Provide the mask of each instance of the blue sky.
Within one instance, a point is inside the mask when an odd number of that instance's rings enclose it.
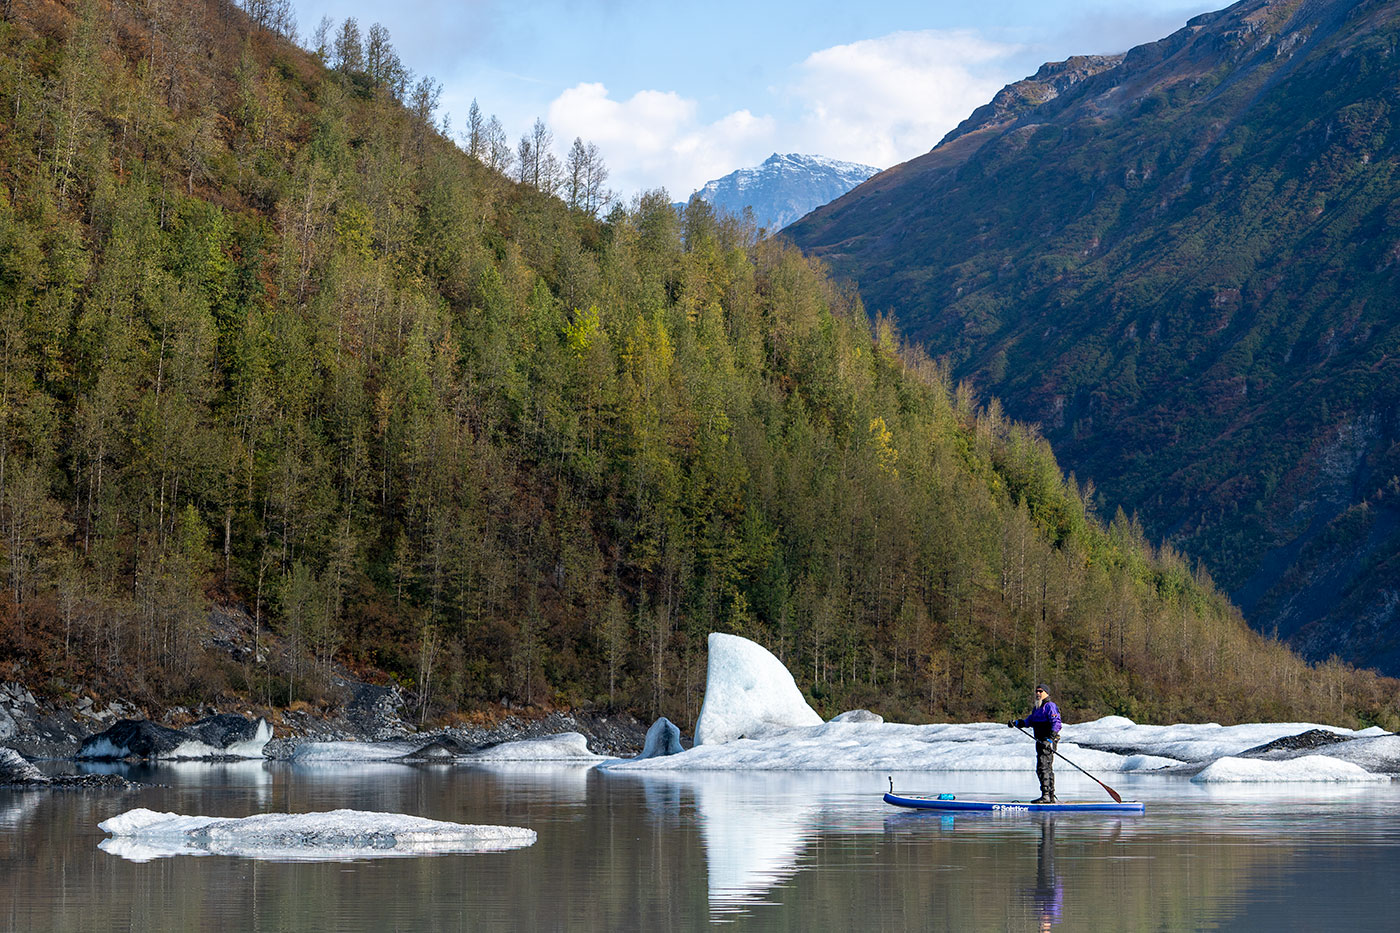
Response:
[[[387,28],[406,66],[443,82],[442,108],[460,128],[474,98],[485,115],[497,115],[514,141],[540,116],[552,128],[561,155],[575,136],[597,143],[611,172],[610,185],[626,198],[642,189],[664,187],[679,201],[708,180],[761,161],[774,151],[810,153],[885,167],[919,155],[1004,85],[1034,72],[1041,63],[1079,54],[1118,52],[1167,35],[1198,13],[1225,6],[1225,0],[924,0],[920,2],[749,2],[659,3],[636,0],[416,0],[389,5],[359,0],[296,0],[298,25],[305,42],[324,15],[337,22],[353,15],[365,31],[375,21]]]

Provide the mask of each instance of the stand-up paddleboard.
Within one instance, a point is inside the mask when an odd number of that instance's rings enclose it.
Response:
[[[927,795],[898,794],[890,792],[884,795],[884,802],[900,807],[946,811],[992,811],[1009,813],[1062,812],[1116,812],[1141,813],[1145,811],[1144,803],[1136,801],[1064,801],[1053,803],[1036,803],[1017,801],[974,799],[960,799],[950,794]]]

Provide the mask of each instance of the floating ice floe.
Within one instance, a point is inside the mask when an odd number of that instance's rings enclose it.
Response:
[[[608,761],[601,766],[616,771],[827,771],[846,770],[982,772],[1035,770],[1034,744],[1022,734],[998,723],[916,725],[833,721],[817,726],[769,732],[761,738],[702,745],[668,757]],[[1335,777],[1297,778],[1289,775],[1305,773],[1267,766],[1329,758],[1364,772],[1400,772],[1400,736],[1370,734],[1303,723],[1271,723],[1224,727],[1217,724],[1140,726],[1117,716],[1064,726],[1059,752],[1090,773],[1197,772],[1212,762],[1227,758],[1260,764],[1257,780],[1339,780]],[[1318,728],[1337,733],[1341,742],[1327,746],[1327,756],[1305,751],[1279,761],[1237,757],[1259,745]]]
[[[576,731],[541,737],[504,742],[474,751],[456,753],[439,742],[407,741],[366,742],[344,741],[305,743],[297,747],[290,756],[292,763],[298,766],[338,763],[407,763],[421,761],[433,761],[473,763],[500,762],[578,762],[597,763],[606,759],[588,750],[586,737]]]
[[[568,732],[545,737],[504,742],[469,754],[461,760],[468,762],[525,762],[548,761],[597,763],[606,760],[604,756],[596,755],[588,749],[586,737],[576,732]]]
[[[858,709],[841,713],[831,719],[832,722],[884,723],[884,718],[870,711],[862,709]]]
[[[1195,783],[1313,783],[1388,782],[1389,776],[1369,772],[1358,765],[1325,755],[1309,755],[1300,758],[1277,760],[1243,759],[1228,756],[1213,762],[1192,778]]]
[[[791,674],[781,661],[760,645],[742,637],[712,632],[708,637],[708,660],[706,693],[695,729],[695,746],[720,744],[743,738],[754,738],[774,731],[821,724],[822,719],[804,699]]]
[[[136,808],[102,822],[99,827],[112,836],[98,844],[104,851],[136,862],[177,855],[230,855],[272,860],[335,860],[496,851],[532,845],[537,839],[535,831],[519,827],[464,824],[433,820],[410,815],[341,809],[332,811],[295,814],[275,813],[236,818],[179,815]]]
[[[316,764],[326,762],[384,762],[402,758],[417,750],[422,743],[397,741],[389,742],[332,741],[328,742],[311,742],[300,744],[293,751],[289,759],[296,764]]]

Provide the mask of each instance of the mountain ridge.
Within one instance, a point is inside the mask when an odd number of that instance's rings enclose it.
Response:
[[[872,308],[892,311],[903,328],[965,377],[999,396],[1013,416],[1040,423],[1068,467],[1093,478],[1109,504],[1139,511],[1149,530],[1201,556],[1261,630],[1290,637],[1314,659],[1331,655],[1400,671],[1400,617],[1395,613],[1393,498],[1387,487],[1396,467],[1394,287],[1398,264],[1394,57],[1395,9],[1367,0],[1246,2],[1197,17],[1165,39],[1136,48],[1049,98],[966,123],[926,155],[894,167],[789,228],[784,235],[855,282]]]

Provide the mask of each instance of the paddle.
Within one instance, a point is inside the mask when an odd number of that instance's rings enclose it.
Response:
[[[1072,766],[1089,777],[1105,789],[1115,802],[1122,803],[1122,798],[1119,793],[1061,754],[1052,746],[1053,754]],[[1023,728],[1018,726],[1017,730],[1030,737],[1035,738]]]

